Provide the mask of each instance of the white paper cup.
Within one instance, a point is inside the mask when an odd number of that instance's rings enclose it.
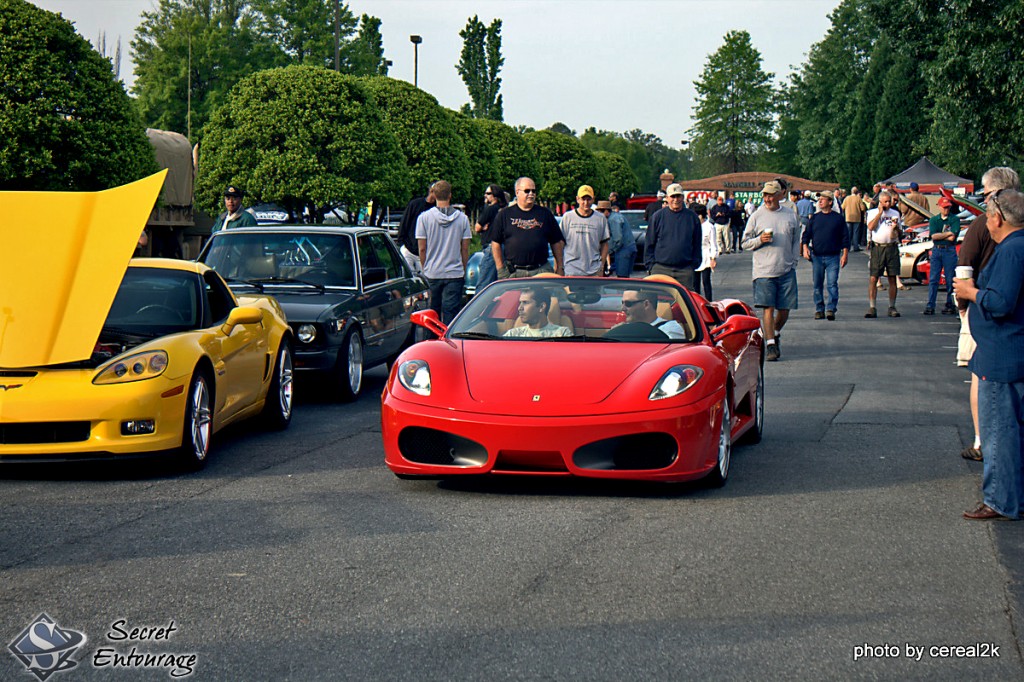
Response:
[[[955,271],[955,279],[969,280],[973,278],[973,266],[956,266]]]
[[[773,229],[769,228],[764,230],[764,234],[765,234],[771,239],[773,239]]]

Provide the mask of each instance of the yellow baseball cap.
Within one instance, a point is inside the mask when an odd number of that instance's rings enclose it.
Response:
[[[593,189],[590,185],[581,185],[577,192],[577,197],[583,197],[587,196],[593,198],[595,197],[595,193]]]

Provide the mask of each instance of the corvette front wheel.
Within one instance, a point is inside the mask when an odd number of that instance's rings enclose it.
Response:
[[[276,362],[273,371],[273,376],[266,398],[263,412],[264,422],[269,429],[282,430],[288,427],[292,418],[293,396],[293,362],[290,344],[286,338],[282,339]]]
[[[185,408],[182,443],[178,453],[179,462],[189,470],[200,470],[205,464],[209,453],[212,434],[212,396],[208,378],[202,370],[197,369],[192,378]]]
[[[721,487],[725,485],[729,474],[731,455],[731,416],[728,395],[723,403],[720,433],[718,440],[718,449],[716,465],[705,479],[708,485],[712,487]]]

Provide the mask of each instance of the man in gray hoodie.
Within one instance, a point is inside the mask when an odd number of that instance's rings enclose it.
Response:
[[[461,307],[466,266],[469,255],[469,245],[472,235],[468,218],[458,209],[451,206],[451,184],[442,180],[433,184],[433,192],[436,202],[436,206],[418,216],[415,232],[424,277],[428,279],[430,290],[430,307],[438,314],[445,325],[449,325]]]

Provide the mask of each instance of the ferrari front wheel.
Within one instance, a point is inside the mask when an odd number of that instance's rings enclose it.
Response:
[[[281,343],[273,370],[273,374],[266,398],[263,413],[263,417],[268,428],[281,431],[289,426],[292,417],[293,397],[293,362],[290,344],[287,338],[283,338]]]
[[[200,469],[205,465],[209,452],[212,434],[212,396],[208,378],[202,370],[196,369],[191,381],[185,408],[182,443],[179,452],[179,459],[186,468],[194,470]]]
[[[712,487],[721,487],[725,485],[729,474],[731,455],[731,415],[728,395],[722,403],[722,413],[720,433],[718,440],[717,460],[715,466],[706,478],[707,484]]]
[[[347,334],[340,349],[335,372],[336,390],[338,398],[346,402],[355,400],[361,393],[363,373],[363,348],[362,339],[358,326],[353,326]]]

